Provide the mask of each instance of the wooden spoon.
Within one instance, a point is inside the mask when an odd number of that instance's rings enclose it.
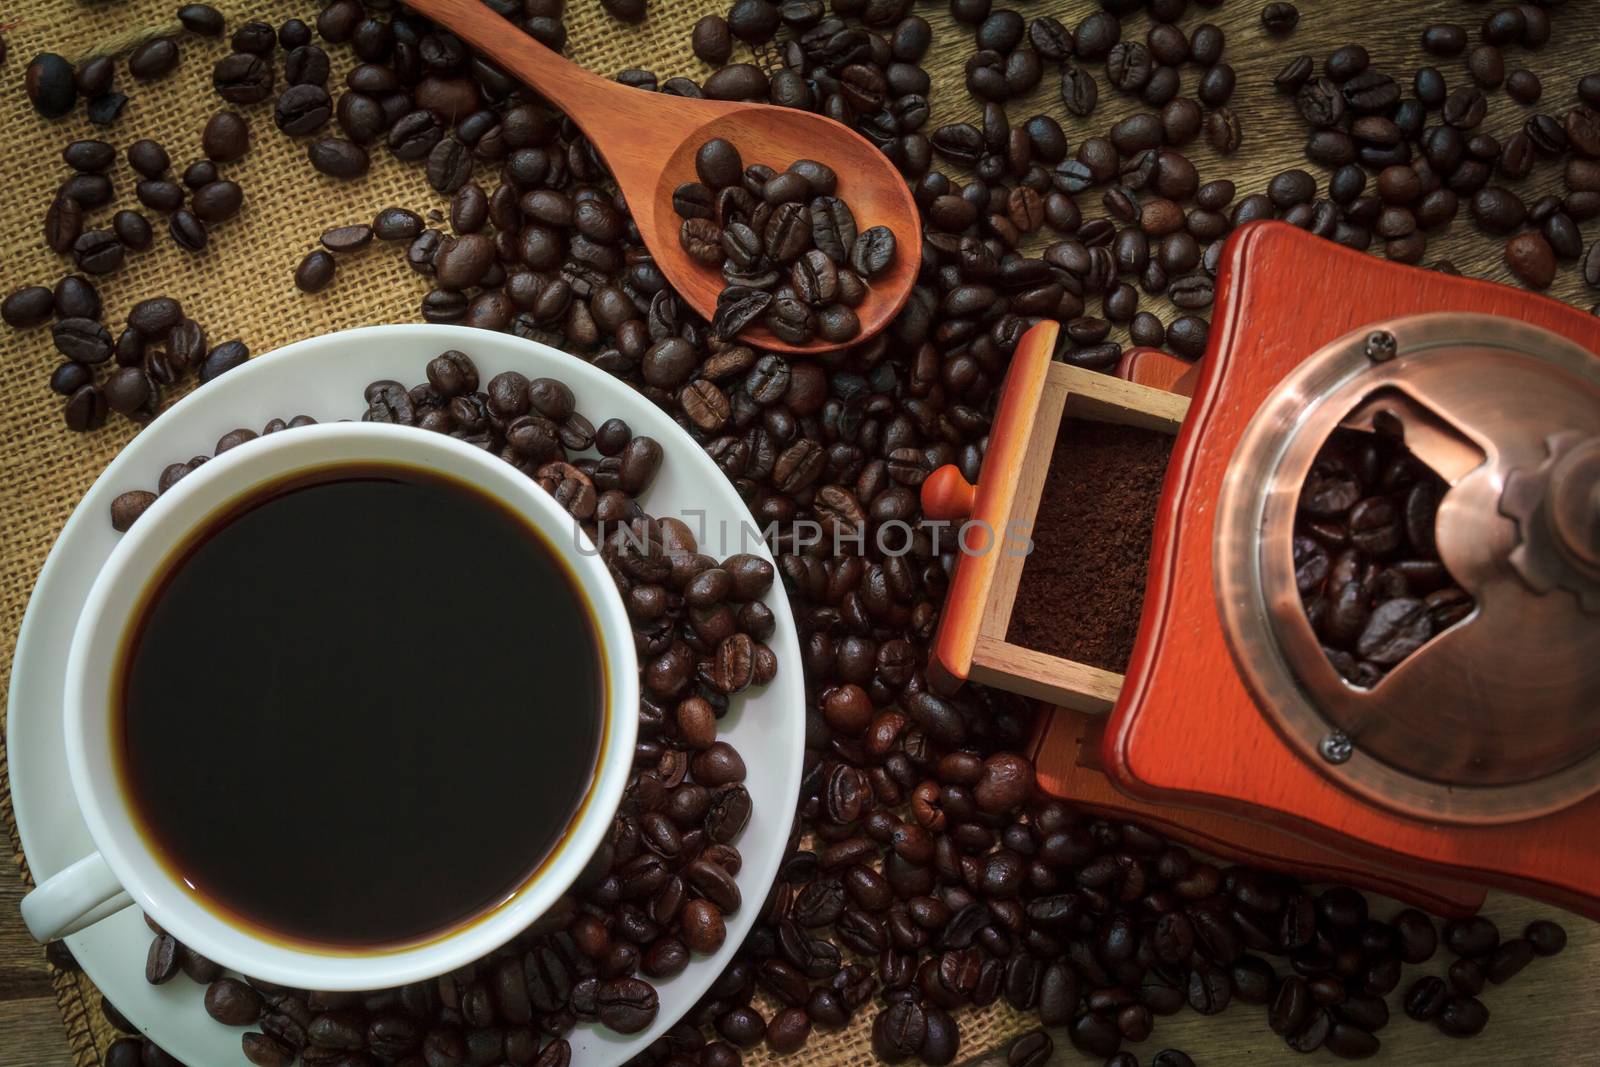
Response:
[[[921,230],[917,209],[905,179],[876,147],[843,124],[813,113],[769,105],[694,99],[643,91],[602,78],[545,48],[478,0],[407,0],[409,6],[433,19],[530,86],[573,119],[606,162],[658,267],[683,299],[709,321],[724,283],[718,270],[704,268],[689,258],[679,243],[680,219],[671,206],[675,187],[696,180],[694,156],[704,141],[720,136],[737,146],[747,164],[763,163],[780,172],[797,159],[816,159],[838,174],[838,196],[851,206],[861,231],[882,224],[894,233],[898,250],[892,266],[869,282],[868,296],[856,310],[862,331],[847,344],[865,342],[890,322],[906,302],[920,266]],[[790,345],[754,325],[740,334],[741,340],[764,349],[792,353],[828,351],[842,346],[819,340],[802,345]]]

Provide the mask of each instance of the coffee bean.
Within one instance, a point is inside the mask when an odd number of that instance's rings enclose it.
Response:
[[[1502,188],[1492,186],[1477,191],[1471,200],[1470,207],[1473,216],[1480,226],[1492,233],[1508,233],[1521,226],[1526,217],[1526,206],[1515,194]]]
[[[447,195],[454,193],[471,177],[472,156],[468,147],[455,136],[446,136],[439,141],[428,154],[425,171],[429,185],[437,192]]]
[[[46,246],[60,254],[69,253],[82,231],[83,209],[75,199],[64,195],[57,197],[47,211],[44,220],[44,237]]]
[[[1231,108],[1218,106],[1206,119],[1206,136],[1212,148],[1220,154],[1230,154],[1238,149],[1242,139],[1242,134],[1239,120]]]
[[[311,293],[319,292],[332,282],[336,269],[334,258],[323,250],[318,249],[307,254],[296,268],[294,275],[295,286],[304,292]]]
[[[1528,938],[1515,938],[1501,943],[1488,958],[1486,973],[1489,981],[1495,984],[1501,984],[1516,976],[1532,961],[1536,953],[1533,945]]]
[[[249,357],[248,348],[239,340],[232,340],[218,345],[210,351],[200,365],[199,374],[199,381],[203,384],[243,364]]]
[[[871,1045],[873,1053],[881,1060],[889,1064],[898,1063],[918,1053],[927,1037],[927,1022],[925,1008],[913,1001],[900,1001],[890,1005],[875,1017],[871,1032]]]
[[[1060,90],[1060,95],[1063,105],[1069,113],[1079,117],[1085,117],[1092,114],[1098,101],[1098,88],[1093,76],[1088,70],[1078,65],[1070,63],[1063,68]]]
[[[261,102],[271,94],[275,80],[272,62],[257,55],[235,52],[217,61],[213,68],[212,83],[214,89],[221,98],[230,103],[245,105]]]
[[[324,248],[336,253],[346,253],[356,251],[369,245],[374,237],[372,227],[363,224],[335,227],[325,231],[319,239]]]
[[[40,325],[48,319],[54,310],[54,297],[50,289],[41,286],[25,286],[12,291],[0,305],[0,317],[8,325],[15,329],[25,329]]]
[[[178,9],[177,16],[184,28],[201,36],[216,37],[223,33],[225,26],[224,16],[213,6],[206,4],[186,4]]]
[[[166,76],[177,66],[180,57],[177,45],[171,38],[159,37],[147,41],[135,48],[128,61],[129,73],[140,81],[156,80]]]
[[[781,1055],[797,1051],[810,1036],[811,1020],[802,1007],[788,1007],[776,1013],[768,1023],[766,1034],[767,1046],[775,1053]]]
[[[1480,88],[1464,88],[1453,91],[1446,99],[1442,111],[1443,117],[1448,125],[1463,130],[1471,130],[1482,122],[1487,110],[1487,102]]]
[[[294,136],[310,135],[325,127],[332,116],[332,102],[326,90],[318,84],[296,84],[286,89],[278,96],[274,111],[274,121],[278,128],[285,133]]]
[[[616,978],[602,982],[596,994],[597,1011],[601,1022],[611,1029],[623,1034],[637,1033],[645,1029],[654,1021],[658,1008],[656,991],[648,983],[632,978]]]
[[[262,997],[250,986],[238,980],[224,977],[212,982],[207,988],[204,998],[204,1003],[207,1013],[218,1022],[228,1026],[246,1026],[254,1024],[261,1016],[263,1005]]]
[[[1053,1054],[1054,1046],[1049,1034],[1044,1029],[1034,1029],[1015,1038],[1008,1047],[1006,1060],[1008,1067],[1044,1067]]]
[[[1536,233],[1523,233],[1512,238],[1506,245],[1505,256],[1507,264],[1518,278],[1531,288],[1540,289],[1548,288],[1555,278],[1555,254],[1545,237]]]
[[[1299,11],[1292,3],[1275,2],[1266,4],[1261,10],[1260,19],[1265,30],[1273,35],[1285,35],[1293,31],[1299,20]]]
[[[175,939],[166,934],[160,934],[150,943],[144,975],[149,984],[163,984],[176,976],[179,970],[179,946]]]
[[[1474,997],[1450,997],[1443,1005],[1434,1019],[1441,1032],[1454,1037],[1471,1037],[1481,1032],[1488,1022],[1488,1009]]]
[[[859,233],[850,250],[850,263],[855,272],[863,278],[872,278],[889,267],[896,255],[896,241],[893,232],[882,226],[875,226]]]
[[[199,217],[189,210],[180,208],[169,217],[169,231],[175,243],[186,250],[192,252],[203,251],[208,242],[209,237],[206,225]]]
[[[114,498],[110,506],[112,527],[118,532],[126,532],[132,525],[156,499],[156,494],[147,491],[137,490],[123,493]]]
[[[206,223],[224,222],[239,212],[243,199],[242,189],[237,183],[226,180],[216,180],[196,189],[191,200],[191,209],[196,218]]]
[[[1529,105],[1537,103],[1542,94],[1542,83],[1536,74],[1524,68],[1520,68],[1511,72],[1507,75],[1504,83],[1507,94],[1519,103]]]
[[[86,60],[78,66],[74,74],[74,82],[77,93],[84,98],[91,101],[109,94],[115,79],[115,65],[111,56],[98,56]]]
[[[63,317],[52,328],[52,340],[57,350],[65,357],[86,364],[98,364],[110,359],[113,348],[110,332],[101,324],[89,318]],[[57,299],[58,315],[61,311],[59,294]]]
[[[331,177],[342,179],[352,179],[365,175],[370,165],[369,157],[365,149],[351,142],[335,138],[327,138],[311,142],[307,150],[309,160],[316,170]]]
[[[120,367],[107,378],[103,388],[108,407],[114,411],[142,422],[153,414],[156,401],[156,386],[143,369],[138,367]]]
[[[706,15],[694,25],[691,37],[691,45],[696,57],[713,66],[719,66],[727,62],[731,55],[733,47],[731,31],[726,20],[718,15]]]
[[[45,52],[37,55],[29,62],[25,74],[25,90],[31,104],[38,113],[49,120],[59,118],[70,112],[76,103],[77,93],[72,65],[59,54]]]
[[[1505,64],[1502,52],[1492,44],[1485,43],[1473,47],[1468,54],[1467,61],[1468,71],[1476,83],[1483,88],[1498,88],[1505,80]]]

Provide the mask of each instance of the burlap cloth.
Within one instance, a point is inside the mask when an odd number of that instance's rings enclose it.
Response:
[[[246,191],[243,213],[213,230],[209,249],[198,256],[177,249],[159,222],[153,247],[98,284],[114,334],[133,301],[160,293],[178,297],[214,343],[238,336],[257,354],[312,334],[376,323],[417,321],[425,284],[405,266],[400,248],[377,247],[341,260],[337,280],[325,293],[307,297],[290,284],[293,267],[327,226],[369,220],[381,206],[399,205],[423,212],[444,206],[415,166],[401,165],[379,148],[368,177],[339,183],[311,171],[302,145],[274,129],[269,102],[242,109],[252,126],[252,150],[243,161],[223,168]],[[119,63],[118,88],[131,96],[122,117],[110,131],[91,125],[79,106],[67,120],[46,123],[31,110],[21,88],[23,66],[38,51],[56,51],[72,59],[125,49],[146,36],[176,31],[176,0],[79,3],[72,0],[27,0],[7,10],[9,58],[0,75],[0,294],[23,284],[55,284],[67,266],[41,242],[41,216],[66,172],[59,151],[73,137],[105,137],[121,150],[138,137],[150,136],[166,145],[178,171],[200,155],[200,128],[224,103],[210,90],[210,66],[226,51],[223,42],[183,37],[179,69],[158,84],[135,84]],[[7,687],[18,627],[39,567],[79,497],[135,431],[131,423],[113,414],[106,428],[85,436],[68,431],[46,379],[58,360],[45,327],[22,333],[0,330],[0,693]],[[1229,176],[1243,193],[1261,190],[1275,170],[1302,164],[1303,130],[1288,104],[1265,87],[1290,50],[1321,55],[1356,35],[1373,50],[1374,64],[1398,74],[1422,63],[1414,45],[1419,28],[1433,21],[1475,18],[1475,10],[1444,0],[1404,3],[1364,0],[1301,4],[1306,16],[1290,45],[1267,42],[1256,25],[1260,4],[1240,1],[1219,11],[1196,10],[1183,25],[1210,19],[1229,32],[1227,59],[1239,72],[1235,107],[1245,122],[1245,148],[1225,164],[1200,144],[1189,149],[1205,178]],[[727,0],[654,0],[645,26],[628,27],[605,15],[597,0],[568,0],[569,56],[604,75],[632,66],[702,78],[709,72],[688,48],[689,29],[701,15],[727,10]],[[1573,4],[1557,10],[1557,41],[1529,63],[1545,78],[1547,108],[1564,112],[1578,73],[1593,65],[1593,44],[1600,39],[1600,4]],[[978,117],[960,86],[971,30],[951,23],[944,2],[917,5],[947,46],[932,59],[934,123]],[[97,1065],[113,1034],[98,1010],[99,995],[81,973],[57,972],[52,976],[71,1047],[80,1066]],[[1009,107],[1014,122],[1043,109],[1062,121],[1074,145],[1136,107],[1102,85],[1102,106],[1091,120],[1071,120],[1057,100],[1058,79],[1050,72],[1032,99]],[[1497,247],[1460,222],[1428,254],[1449,256],[1467,273],[1507,280]],[[817,1036],[787,1063],[869,1064],[868,1011],[847,1031]],[[960,1014],[962,1058],[997,1047],[1029,1023],[999,1006]],[[291,0],[219,3],[231,27],[247,19],[312,18],[319,5]],[[1086,0],[1025,4],[1028,15],[1052,13],[1071,25],[1098,6]],[[118,159],[114,205],[92,215],[100,226],[117,207],[135,207],[132,172]],[[0,815],[18,864],[23,864],[12,815],[0,741]],[[1552,294],[1587,306],[1596,299],[1566,267]],[[1557,176],[1546,166],[1515,187],[1527,198],[1558,187]],[[1519,110],[1497,95],[1488,128],[1507,135]],[[346,48],[331,48],[334,83],[341,83],[351,59]],[[1125,36],[1144,39],[1143,17],[1127,21]],[[1165,321],[1177,314],[1169,303],[1146,301]],[[1081,198],[1088,217],[1101,214],[1096,193]],[[1459,61],[1444,65],[1453,84],[1463,81]],[[1197,73],[1183,71],[1184,91],[1192,94]],[[767,1062],[768,1054],[757,1050],[746,1061]]]

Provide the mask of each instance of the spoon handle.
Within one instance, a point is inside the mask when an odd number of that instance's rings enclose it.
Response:
[[[660,117],[655,109],[620,94],[639,92],[597,75],[551,51],[478,0],[407,0],[408,5],[447,29],[538,92],[588,132],[602,132],[606,140],[636,136],[655,129],[659,138]]]

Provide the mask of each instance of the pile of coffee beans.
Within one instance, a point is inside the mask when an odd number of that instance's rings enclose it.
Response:
[[[935,694],[925,671],[955,552],[919,530],[903,554],[879,550],[873,535],[887,523],[921,519],[917,488],[943,462],[977,479],[997,390],[1018,337],[1043,317],[1065,323],[1062,359],[1098,370],[1116,366],[1124,337],[1195,359],[1205,351],[1222,242],[1237,224],[1269,217],[1405,262],[1427,262],[1427,243],[1467,198],[1532,283],[1543,277],[1543,247],[1600,290],[1600,254],[1580,240],[1600,196],[1590,122],[1600,101],[1600,71],[1571,86],[1543,85],[1531,71],[1507,72],[1503,92],[1553,109],[1503,142],[1482,129],[1497,90],[1473,82],[1450,88],[1437,68],[1385,75],[1358,44],[1287,64],[1277,106],[1306,120],[1309,169],[1292,168],[1243,197],[1229,174],[1203,175],[1184,149],[1203,138],[1226,157],[1249,135],[1233,94],[1252,93],[1252,112],[1271,106],[1269,85],[1238,85],[1224,31],[1202,14],[1221,0],[1104,0],[1074,25],[980,0],[946,0],[959,31],[936,33],[908,0],[740,0],[695,28],[693,49],[716,68],[702,80],[629,69],[618,78],[641,91],[767,102],[828,114],[874,142],[906,177],[923,217],[922,269],[907,305],[886,331],[843,349],[798,359],[720,337],[668,287],[592,148],[572,123],[427,20],[387,3],[332,0],[311,23],[280,26],[277,51],[253,28],[214,69],[216,91],[237,108],[270,107],[285,136],[305,138],[308,167],[338,179],[359,179],[377,150],[420,166],[429,188],[450,199],[450,229],[401,209],[373,219],[374,238],[406,243],[407,263],[431,282],[421,316],[515,333],[563,348],[635,385],[703,444],[763,524],[810,520],[846,535],[841,549],[782,533],[773,548],[800,630],[809,701],[803,790],[787,858],[755,930],[703,1002],[640,1060],[731,1067],[749,1047],[792,1052],[813,1033],[869,1016],[880,1056],[942,1065],[961,1053],[960,1007],[1006,1000],[1088,1053],[1128,1067],[1121,1042],[1145,1037],[1163,1012],[1288,1001],[1271,1014],[1294,1049],[1370,1053],[1404,960],[1419,956],[1436,928],[1417,912],[1372,917],[1361,894],[1203,860],[1147,831],[1037,797],[1025,752],[1033,712],[1027,702],[976,686]],[[473,971],[411,991],[315,1002],[371,1022],[395,1012],[456,1034],[431,1062],[463,1064],[508,1036],[491,975]],[[618,892],[567,934],[607,938],[608,1023],[636,1021],[649,908]],[[1494,56],[1537,50],[1563,13],[1547,3],[1463,9],[1482,39],[1470,78],[1494,81]],[[1419,994],[1414,1012],[1463,1035],[1485,1016],[1469,979],[1497,949],[1479,935],[1444,998]],[[933,50],[962,56],[974,121],[931,126],[927,61]],[[559,51],[567,39],[563,0],[487,0],[531,37]],[[1561,178],[1563,192],[1526,204],[1490,181],[1528,166]],[[541,1022],[603,1009],[577,970]],[[1419,34],[1426,55],[1463,54],[1473,34],[1444,23]],[[1252,31],[1288,46],[1307,23],[1275,7]],[[1151,111],[1095,127],[1102,92],[1142,101]],[[438,420],[405,389],[384,386],[368,404]],[[479,436],[475,402],[457,395],[448,406],[451,432]],[[1059,107],[1010,114],[1048,76],[1059,79]],[[351,51],[358,62],[335,94],[324,47]],[[411,1056],[370,1046],[311,1056],[322,1063]],[[1031,1065],[1049,1056],[1050,1037],[1030,1034],[1011,1058]],[[1142,8],[1151,21],[1143,40],[1125,39],[1123,18]],[[343,1018],[325,1024],[323,1049],[354,1040]],[[330,262],[316,260],[301,285],[327,284]],[[546,961],[575,959],[558,934]],[[1553,946],[1560,938],[1529,930],[1527,944]],[[645,5],[618,1],[612,11],[643,16]],[[13,309],[39,315],[33,291]]]
[[[1471,614],[1476,604],[1470,594],[1456,585],[1440,559],[1435,539],[1435,518],[1448,484],[1405,447],[1399,425],[1391,419],[1384,423],[1385,432],[1336,431],[1316,456],[1299,497],[1293,551],[1296,583],[1308,618],[1333,668],[1352,685],[1368,689],[1437,634]]]
[[[710,330],[720,340],[733,343],[746,328],[759,323],[782,342],[802,346],[816,339],[843,346],[859,334],[861,326],[854,310],[867,297],[869,281],[889,268],[897,254],[895,236],[887,227],[875,226],[860,233],[851,207],[836,195],[838,180],[832,168],[813,160],[796,160],[781,174],[760,163],[746,167],[737,147],[721,137],[705,141],[694,155],[698,181],[683,183],[674,190],[672,204],[682,221],[679,243],[690,258],[705,268],[720,268],[725,287],[719,295]]]
[[[425,381],[409,389],[392,379],[370,384],[362,420],[411,426],[451,435],[497,454],[535,480],[567,510],[597,545],[623,596],[639,653],[642,689],[634,770],[611,832],[575,889],[529,931],[480,961],[437,981],[366,995],[293,990],[230,976],[156,927],[146,965],[146,980],[160,985],[183,973],[206,986],[205,1009],[225,1025],[260,1027],[243,1036],[244,1055],[256,1064],[322,1063],[345,1052],[361,1052],[387,1062],[418,1053],[427,1063],[564,1064],[569,1052],[563,1036],[581,1019],[595,1019],[621,1033],[637,1033],[654,1022],[658,996],[647,979],[671,979],[697,956],[718,951],[725,938],[725,917],[745,906],[735,877],[743,863],[736,843],[752,813],[744,763],[734,746],[718,738],[718,723],[740,693],[772,681],[779,663],[768,645],[776,620],[764,601],[776,574],[770,562],[740,553],[720,561],[700,552],[692,531],[680,519],[651,519],[636,502],[661,468],[662,448],[615,418],[596,426],[577,411],[572,391],[558,380],[504,372],[483,383],[469,354],[450,349],[427,363]],[[125,531],[165,491],[207,460],[197,457],[164,469],[154,493],[136,490],[120,494],[110,506],[113,528]],[[231,431],[218,441],[215,455],[315,421],[304,416]]]
[[[92,279],[119,271],[132,255],[151,249],[156,237],[149,217],[129,206],[114,211],[104,225],[93,225],[91,216],[110,207],[117,197],[112,174],[120,154],[135,177],[134,195],[141,207],[164,218],[172,242],[191,254],[206,250],[211,228],[236,216],[245,202],[241,185],[222,176],[218,167],[241,160],[249,148],[249,125],[239,113],[224,109],[208,120],[202,135],[203,155],[175,175],[169,151],[155,139],[137,138],[121,153],[108,140],[78,139],[63,147],[62,160],[73,172],[61,183],[42,220],[43,242],[80,272],[65,275],[54,286],[26,285],[10,293],[0,305],[0,319],[16,330],[32,329],[55,319],[50,336],[63,361],[49,375],[49,388],[64,397],[63,418],[69,430],[97,430],[113,411],[143,424],[159,411],[163,392],[195,368],[202,383],[247,360],[249,350],[237,339],[207,349],[205,332],[166,295],[140,301],[128,312],[127,327],[114,341],[105,323],[100,297]],[[110,90],[115,67],[111,56],[89,58],[75,70],[62,58],[45,52],[30,63],[25,86],[38,112],[53,119],[67,114],[78,94],[88,97],[90,118],[107,126],[128,98]],[[147,82],[168,74],[178,62],[178,46],[173,38],[157,37],[138,45],[127,60],[134,79]],[[207,5],[190,5],[177,12],[182,25],[195,35],[218,36],[223,31],[223,15]]]
[[[1384,255],[1398,262],[1419,263],[1425,258],[1430,235],[1444,231],[1465,202],[1472,220],[1487,234],[1507,238],[1503,254],[1511,271],[1530,288],[1545,289],[1553,282],[1559,262],[1578,262],[1584,248],[1579,226],[1600,212],[1600,75],[1581,78],[1572,99],[1527,117],[1516,131],[1502,137],[1485,129],[1496,91],[1503,88],[1513,105],[1539,104],[1545,92],[1539,76],[1522,67],[1507,74],[1506,52],[1513,49],[1540,50],[1552,37],[1550,3],[1498,7],[1481,18],[1475,45],[1467,26],[1448,22],[1422,29],[1420,46],[1431,58],[1450,59],[1466,53],[1467,82],[1453,87],[1438,66],[1426,65],[1400,77],[1375,69],[1361,44],[1345,45],[1318,62],[1306,54],[1291,59],[1273,81],[1279,92],[1292,95],[1308,132],[1306,159],[1332,170],[1325,199],[1316,198],[1316,180],[1303,170],[1286,171],[1273,180],[1259,212],[1288,211],[1313,232],[1360,250],[1380,241]],[[1521,182],[1538,167],[1561,165],[1565,195],[1547,194],[1530,205],[1500,182]],[[1587,284],[1600,289],[1600,255],[1592,246],[1582,269]],[[1455,265],[1441,260],[1432,266],[1456,274]]]

